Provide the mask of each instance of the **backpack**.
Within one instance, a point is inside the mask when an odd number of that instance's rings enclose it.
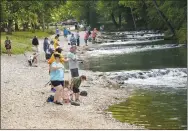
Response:
[[[51,95],[47,98],[47,102],[53,102],[54,98],[55,97]]]

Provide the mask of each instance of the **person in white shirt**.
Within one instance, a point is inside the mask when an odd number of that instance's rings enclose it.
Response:
[[[75,35],[77,46],[81,45],[80,44],[80,38],[79,31],[77,31]]]
[[[71,37],[71,34],[69,34],[67,35],[68,45],[72,44],[71,43],[70,41]]]

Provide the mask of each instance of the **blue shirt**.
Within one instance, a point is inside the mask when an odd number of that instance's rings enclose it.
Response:
[[[53,81],[63,81],[64,79],[64,68],[63,64],[54,62],[51,64],[51,67],[63,67],[61,69],[50,71],[50,80]]]
[[[64,35],[67,35],[68,34],[68,30],[64,29]]]

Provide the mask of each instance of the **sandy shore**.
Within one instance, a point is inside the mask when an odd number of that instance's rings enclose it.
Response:
[[[82,70],[80,71],[80,75],[85,74],[89,79],[84,83],[82,85],[80,89],[88,92],[88,97],[81,97],[81,106],[74,106],[67,104],[61,106],[46,102],[48,96],[53,94],[50,90],[50,86],[44,87],[45,84],[49,81],[48,68],[48,64],[44,60],[44,54],[40,53],[39,62],[38,67],[28,67],[26,60],[23,55],[14,55],[11,57],[4,55],[1,56],[1,128],[4,129],[141,129],[141,127],[119,122],[112,118],[110,114],[104,111],[110,104],[116,103],[129,96],[131,92],[127,89],[116,88],[112,88],[112,85],[106,81],[106,78],[99,72],[94,72]],[[64,53],[68,52],[68,46],[66,46],[64,38],[60,37],[60,41],[64,43]],[[70,78],[69,73],[65,74],[66,79]],[[83,48],[81,47],[79,52],[83,52]]]

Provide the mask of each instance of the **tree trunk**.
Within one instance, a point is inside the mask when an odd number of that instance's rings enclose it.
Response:
[[[42,18],[43,24],[42,29],[43,27],[43,33],[45,29],[45,23],[44,18],[44,14],[43,12]]]
[[[18,22],[15,22],[15,31],[19,31]]]
[[[121,28],[121,20],[122,22],[121,12],[119,15],[119,28]]]
[[[174,37],[175,35],[176,37],[175,31],[173,27],[170,22],[169,22],[167,18],[159,8],[157,4],[156,0],[153,0],[153,4],[154,4],[157,11],[160,16],[167,25]]]
[[[143,0],[141,0],[143,4],[143,11],[145,15],[144,16],[144,20],[145,26],[147,29],[148,25],[148,18],[147,11],[148,7],[145,1]]]
[[[113,12],[111,14],[112,21],[116,27],[117,29],[118,27],[118,25],[115,19]]]
[[[26,21],[25,26],[26,30],[30,29],[29,28],[28,24],[29,25],[28,21],[27,23]]]
[[[132,18],[134,23],[135,31],[137,27],[136,26],[135,17],[134,19],[132,8],[130,6]]]
[[[49,24],[47,22],[47,29],[49,29]]]
[[[31,26],[32,24],[32,33],[35,33],[35,24],[32,23]]]
[[[12,34],[12,28],[13,20],[8,20],[8,30],[7,34]]]

